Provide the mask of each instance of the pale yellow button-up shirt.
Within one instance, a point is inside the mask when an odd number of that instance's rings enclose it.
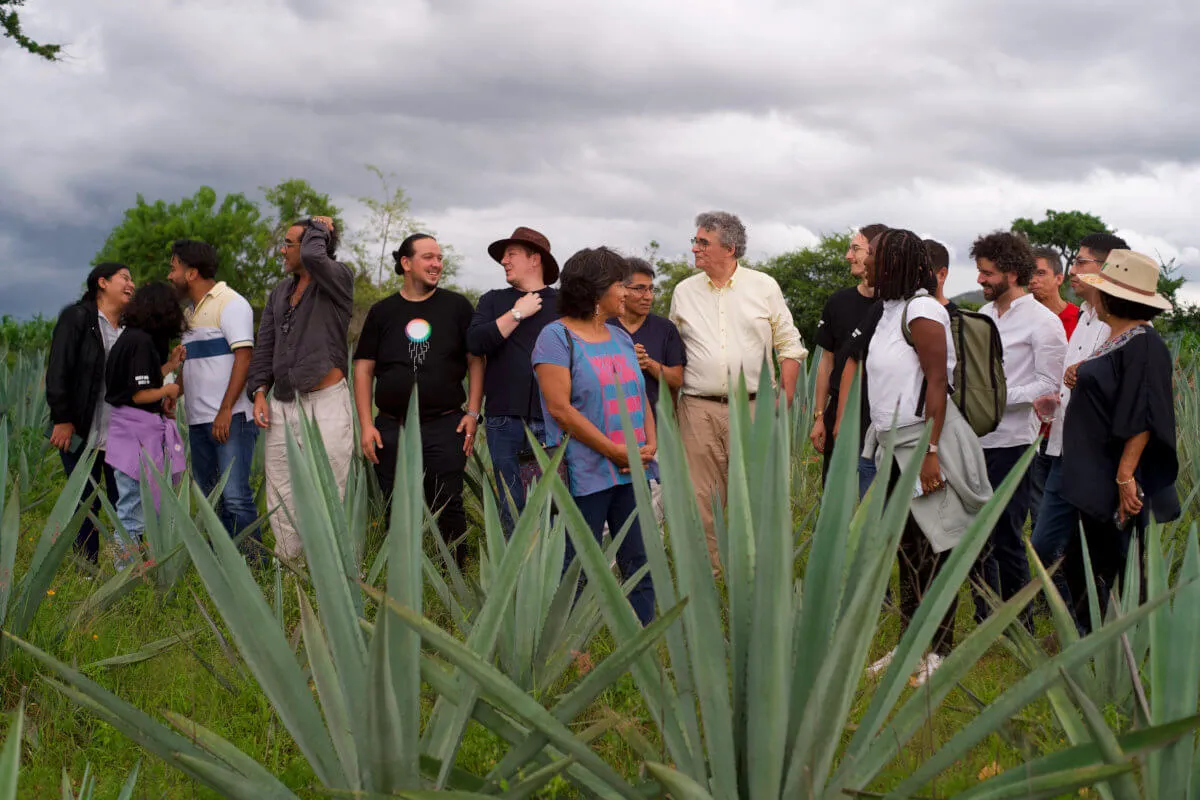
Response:
[[[687,356],[682,389],[685,394],[705,396],[725,396],[729,391],[731,373],[735,382],[739,372],[744,372],[748,388],[753,393],[757,387],[764,358],[772,370],[771,350],[775,350],[779,358],[802,361],[808,354],[777,282],[765,273],[739,266],[724,287],[716,287],[703,271],[680,282],[674,291],[669,316],[678,328],[685,345]]]

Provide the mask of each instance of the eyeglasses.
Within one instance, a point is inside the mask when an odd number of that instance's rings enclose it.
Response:
[[[707,250],[713,243],[703,238],[692,237],[690,241],[693,246],[702,251]]]
[[[625,289],[630,292],[644,295],[648,294],[651,295],[655,294],[657,290],[654,286],[643,286],[626,284]]]
[[[282,249],[286,249],[292,247],[298,246],[302,243],[285,239],[284,239],[282,243]]]
[[[1104,261],[1096,259],[1086,258],[1080,257],[1076,257],[1071,260],[1071,265],[1091,263],[1099,264],[1103,264]]]
[[[861,252],[869,252],[869,246],[862,246],[857,244],[853,244],[849,247],[851,251],[856,253]]]

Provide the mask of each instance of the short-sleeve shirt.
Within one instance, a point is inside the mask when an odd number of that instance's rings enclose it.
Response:
[[[845,346],[855,331],[865,320],[876,303],[875,298],[863,296],[856,286],[837,291],[826,300],[818,326],[815,341],[818,346],[833,355],[833,368],[830,375],[828,393],[828,408],[836,411],[840,389],[840,380],[847,356]]]
[[[608,323],[609,339],[603,342],[587,342],[571,333],[560,320],[544,326],[535,343],[532,365],[549,364],[569,368],[571,373],[571,403],[608,439],[624,447],[625,441],[621,418],[621,394],[639,446],[646,442],[645,421],[645,383],[638,365],[631,337],[619,326]],[[615,463],[575,439],[569,439],[566,454],[572,496],[584,496],[632,482],[630,473],[621,473]],[[547,438],[551,442],[560,441],[564,433],[547,410],[544,397],[542,401]]]
[[[956,358],[951,335],[949,314],[937,300],[927,294],[920,294],[909,300],[884,300],[881,316],[868,346],[867,365],[871,420],[877,430],[886,431],[892,428],[894,415],[897,428],[924,421],[916,410],[922,397],[925,379],[916,350],[906,341],[902,328],[903,315],[907,303],[909,327],[916,319],[929,319],[943,326],[945,331],[947,354],[947,375],[953,374]]]
[[[1134,474],[1148,499],[1176,482],[1178,468],[1173,392],[1173,360],[1165,343],[1150,326],[1139,326],[1100,347],[1096,354],[1080,364],[1065,419],[1062,458],[1062,497],[1087,515],[1106,521],[1118,508],[1117,469],[1127,440],[1147,431],[1151,434]]]
[[[609,319],[608,324],[617,324],[630,335],[634,344],[641,344],[650,358],[667,367],[686,366],[687,362],[685,348],[677,328],[669,319],[650,313],[636,332],[629,332],[619,318]],[[643,370],[643,375],[650,412],[654,415],[659,395],[659,381]]]
[[[234,351],[252,347],[254,342],[254,321],[251,306],[242,296],[223,282],[217,282],[198,304],[185,310],[188,327],[181,339],[188,354],[183,366],[184,393],[187,421],[190,425],[211,423],[219,411],[227,390],[234,365]],[[231,412],[235,414],[242,413],[250,420],[254,408],[244,392],[240,392]]]
[[[355,360],[363,359],[375,361],[375,403],[382,412],[403,419],[406,414],[413,386],[417,386],[420,419],[426,421],[461,409],[466,399],[464,382],[467,372],[467,351],[466,338],[473,311],[470,302],[460,294],[444,289],[438,289],[423,301],[411,301],[396,293],[372,306],[367,315],[354,355]]]
[[[126,327],[113,346],[106,363],[105,377],[106,383],[106,400],[112,407],[129,406],[152,413],[162,413],[161,401],[148,404],[136,404],[132,397],[138,392],[150,389],[160,389],[163,385],[162,366],[168,358],[167,343],[156,343],[150,335],[141,329]]]

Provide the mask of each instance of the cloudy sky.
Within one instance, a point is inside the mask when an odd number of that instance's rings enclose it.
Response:
[[[366,214],[352,199],[377,189],[367,161],[395,174],[412,199],[414,212],[465,257],[461,283],[487,289],[502,282],[484,247],[520,224],[540,229],[561,258],[579,247],[604,243],[635,253],[655,238],[666,256],[685,253],[695,212],[717,208],[737,212],[748,225],[752,258],[809,244],[820,234],[880,220],[950,244],[952,293],[971,288],[975,277],[965,255],[973,236],[1050,208],[1091,210],[1124,234],[1134,247],[1183,264],[1191,300],[1200,300],[1200,110],[1195,100],[1200,67],[1200,7],[1190,0],[1097,3],[1078,0],[920,0],[916,2],[607,0],[603,3],[521,0],[237,0],[29,0],[21,18],[30,36],[68,45],[64,63],[47,64],[0,40],[0,78],[5,100],[0,135],[0,314],[52,313],[76,294],[89,262],[137,194],[175,202],[206,183],[224,195],[300,176],[336,198],[352,222]]]

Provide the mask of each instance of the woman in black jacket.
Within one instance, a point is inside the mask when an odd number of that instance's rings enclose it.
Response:
[[[60,452],[65,472],[71,475],[88,445],[103,451],[106,444],[110,408],[104,401],[106,356],[122,330],[120,320],[122,311],[133,295],[134,283],[129,269],[123,264],[109,262],[96,265],[88,275],[86,291],[82,298],[62,311],[55,326],[46,377],[46,393],[52,423],[51,442]],[[94,564],[98,563],[99,535],[89,517],[83,521],[74,546]],[[100,453],[92,465],[92,479],[98,487],[102,481],[109,499],[115,505],[117,498],[116,482],[111,468],[106,465],[104,455]],[[99,513],[101,505],[98,496],[92,506],[93,517]]]

